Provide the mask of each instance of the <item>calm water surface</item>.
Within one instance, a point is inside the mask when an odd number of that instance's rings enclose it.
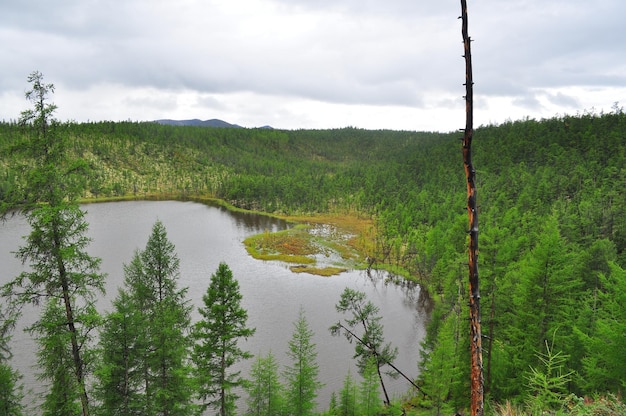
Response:
[[[123,265],[129,263],[136,249],[143,250],[154,223],[157,219],[162,221],[180,259],[179,287],[188,287],[188,298],[194,306],[193,320],[198,319],[197,307],[202,306],[202,296],[206,291],[211,277],[222,260],[228,264],[239,283],[243,297],[242,305],[248,312],[248,326],[256,328],[256,334],[245,343],[245,348],[256,355],[272,352],[283,365],[288,363],[285,354],[300,307],[304,309],[310,327],[314,331],[320,369],[320,380],[325,384],[318,397],[319,410],[327,409],[331,392],[340,390],[348,370],[356,374],[353,358],[354,347],[342,337],[332,337],[327,329],[343,317],[336,312],[334,307],[345,287],[363,291],[381,309],[386,339],[400,349],[396,365],[412,378],[418,374],[419,346],[425,332],[427,298],[421,295],[419,287],[405,288],[383,283],[383,278],[370,277],[363,271],[349,271],[338,276],[326,277],[293,273],[282,263],[255,260],[248,255],[242,242],[247,236],[268,230],[274,231],[288,227],[286,222],[263,216],[228,212],[223,209],[190,202],[164,201],[132,201],[84,205],[91,239],[90,254],[102,258],[101,272],[107,273],[106,295],[99,302],[100,311],[110,310],[111,302],[123,280]],[[15,217],[0,225],[0,283],[5,283],[19,274],[23,267],[12,254],[23,242],[22,236],[29,234],[29,227],[21,217]],[[27,389],[41,391],[41,382],[36,380],[35,342],[25,333],[18,329],[13,336],[13,364],[24,376],[23,381]],[[411,387],[401,378],[389,381],[388,390],[396,397]],[[24,327],[34,320],[38,310],[27,310],[20,324]],[[251,364],[251,360],[241,365],[243,374],[247,374]],[[245,403],[240,403],[240,411],[245,411]]]

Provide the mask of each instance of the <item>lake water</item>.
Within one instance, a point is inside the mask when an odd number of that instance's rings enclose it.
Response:
[[[179,287],[188,287],[188,298],[194,306],[193,320],[198,318],[197,307],[203,306],[201,299],[209,284],[210,278],[222,260],[228,264],[239,283],[243,297],[242,305],[248,312],[248,326],[256,328],[256,334],[243,345],[250,353],[266,355],[270,350],[283,365],[288,363],[285,353],[301,306],[304,310],[310,327],[314,332],[320,370],[319,380],[325,384],[318,396],[319,410],[327,409],[332,391],[338,392],[348,371],[355,375],[354,348],[344,337],[332,337],[327,328],[343,318],[334,307],[345,287],[365,292],[370,300],[380,308],[385,336],[400,351],[395,365],[412,378],[417,376],[420,344],[424,336],[428,301],[418,286],[404,287],[384,283],[384,277],[370,277],[363,271],[349,271],[333,277],[322,277],[303,273],[295,274],[284,263],[255,260],[248,255],[242,242],[248,236],[269,230],[274,231],[288,227],[286,222],[265,216],[230,212],[224,209],[191,202],[165,201],[130,201],[84,205],[92,242],[88,253],[102,259],[101,271],[108,274],[106,288],[108,293],[98,304],[102,312],[111,309],[111,302],[123,280],[123,265],[129,263],[136,249],[143,250],[155,220],[162,220],[180,259],[180,274]],[[23,267],[13,254],[30,230],[23,218],[17,216],[0,225],[0,285],[19,275]],[[27,334],[17,329],[13,338],[13,365],[24,375],[23,382],[27,390],[42,391],[41,382],[36,380],[36,344]],[[401,395],[411,387],[404,379],[388,380],[388,391],[395,396]],[[22,327],[33,321],[39,310],[28,310],[20,323]],[[241,365],[243,374],[247,374],[253,359]],[[245,404],[240,402],[238,411],[243,412]]]

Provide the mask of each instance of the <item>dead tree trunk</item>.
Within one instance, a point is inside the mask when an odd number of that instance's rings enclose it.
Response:
[[[466,93],[465,97],[466,105],[466,123],[463,140],[463,159],[467,182],[467,207],[469,218],[469,259],[468,264],[469,268],[470,314],[471,379],[471,406],[470,410],[472,416],[483,416],[484,391],[483,368],[481,338],[480,301],[477,258],[478,254],[478,217],[475,180],[475,169],[472,163],[471,152],[471,144],[473,136],[473,84],[471,54],[471,40],[468,34],[467,0],[461,0],[462,16],[462,35],[464,46],[464,56],[466,67]]]

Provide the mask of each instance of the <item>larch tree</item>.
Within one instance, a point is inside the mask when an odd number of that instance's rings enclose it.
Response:
[[[285,368],[284,375],[286,380],[288,408],[288,414],[298,416],[311,415],[315,413],[317,392],[322,386],[318,379],[319,373],[319,367],[317,363],[317,356],[316,347],[312,340],[314,333],[310,328],[306,319],[303,308],[299,312],[299,317],[294,323],[294,331],[291,339],[288,344],[288,348],[287,354],[292,363]]]
[[[375,357],[370,357],[365,367],[362,375],[363,379],[360,384],[359,388],[358,403],[359,414],[363,416],[372,416],[379,415],[382,408],[380,398],[377,363]]]
[[[336,413],[340,416],[355,416],[358,414],[357,409],[358,385],[351,372],[349,371],[344,380],[339,396],[338,412]]]
[[[177,282],[179,275],[179,261],[174,246],[167,237],[166,229],[162,222],[158,221],[153,225],[145,250],[136,252],[130,263],[125,266],[125,287],[114,302],[115,310],[107,316],[102,338],[102,363],[98,374],[102,384],[101,391],[104,414],[181,415],[190,414],[194,408],[191,402],[190,368],[189,364],[190,340],[187,332],[190,324],[191,307],[186,304],[186,289],[178,289]]]
[[[248,394],[248,399],[247,401],[248,409],[246,414],[250,416],[278,416],[284,414],[285,404],[284,387],[280,381],[278,372],[279,364],[271,351],[264,357],[258,356],[252,365],[250,382],[245,387]]]
[[[100,337],[100,361],[96,371],[97,381],[96,392],[100,402],[100,412],[103,416],[110,415],[143,415],[146,407],[145,380],[144,382],[145,368],[143,364],[147,347],[145,332],[145,320],[126,290],[120,289],[118,296],[113,303],[114,309],[104,317],[104,322]]]
[[[210,284],[203,298],[204,307],[198,309],[202,319],[194,325],[193,333],[194,345],[192,357],[198,389],[199,398],[202,402],[202,409],[210,407],[216,409],[221,416],[232,415],[236,413],[236,401],[239,397],[234,389],[244,385],[245,381],[240,372],[232,369],[233,365],[252,356],[249,352],[242,350],[238,344],[238,340],[250,338],[254,334],[255,329],[247,327],[247,312],[241,305],[242,296],[239,289],[239,283],[233,276],[232,272],[226,263],[222,262],[215,273],[211,277]]]
[[[37,304],[44,303],[44,313],[29,329],[36,336],[39,347],[38,356],[46,361],[67,360],[62,362],[49,362],[49,368],[44,368],[40,376],[51,384],[43,406],[44,413],[55,413],[62,410],[58,406],[77,406],[83,416],[90,414],[90,407],[86,379],[93,333],[100,321],[94,305],[96,297],[104,292],[104,276],[99,271],[100,260],[89,255],[86,250],[90,240],[86,237],[87,225],[77,200],[80,178],[84,163],[69,158],[65,144],[66,138],[56,132],[57,123],[52,116],[57,107],[48,102],[48,96],[54,92],[54,84],[44,84],[42,73],[35,71],[27,78],[33,88],[25,93],[33,108],[23,112],[19,122],[27,129],[29,139],[21,151],[34,163],[27,174],[23,203],[18,207],[25,215],[32,230],[25,243],[17,252],[17,257],[31,268],[3,286],[2,292],[12,305]],[[66,394],[71,403],[61,400]],[[53,329],[50,321],[58,323]]]
[[[381,368],[386,365],[392,366],[397,354],[397,348],[392,347],[390,343],[385,343],[383,332],[383,327],[379,313],[379,308],[366,298],[366,294],[346,287],[339,301],[336,305],[336,310],[341,313],[348,314],[345,324],[340,321],[329,329],[333,335],[343,334],[349,342],[356,340],[355,347],[355,356],[360,374],[362,374],[371,356],[376,360],[378,377],[384,396],[384,401],[387,406],[391,403],[385,385]],[[392,367],[395,371],[388,374],[393,376],[398,374],[396,367]],[[361,331],[359,336],[355,331]]]

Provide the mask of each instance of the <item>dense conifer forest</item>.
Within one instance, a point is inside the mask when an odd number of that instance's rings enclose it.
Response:
[[[446,415],[467,407],[469,398],[469,347],[467,324],[466,242],[467,236],[466,188],[458,133],[362,130],[354,128],[315,130],[228,129],[161,125],[147,122],[59,123],[55,133],[67,139],[66,152],[81,162],[81,175],[69,175],[67,186],[77,190],[82,199],[125,197],[148,198],[216,198],[242,209],[302,217],[324,214],[372,218],[374,227],[367,256],[374,267],[388,268],[426,288],[435,304],[425,344],[418,391],[404,403],[411,411]],[[611,415],[625,410],[619,401],[626,387],[626,114],[616,104],[610,113],[589,113],[539,120],[529,119],[479,127],[474,134],[474,164],[477,169],[480,222],[480,267],[485,388],[489,411],[503,412],[506,406],[537,415],[538,409],[581,414],[604,406]],[[17,121],[0,123],[0,201],[5,208],[27,200],[25,177],[38,160],[21,151],[29,137]]]

